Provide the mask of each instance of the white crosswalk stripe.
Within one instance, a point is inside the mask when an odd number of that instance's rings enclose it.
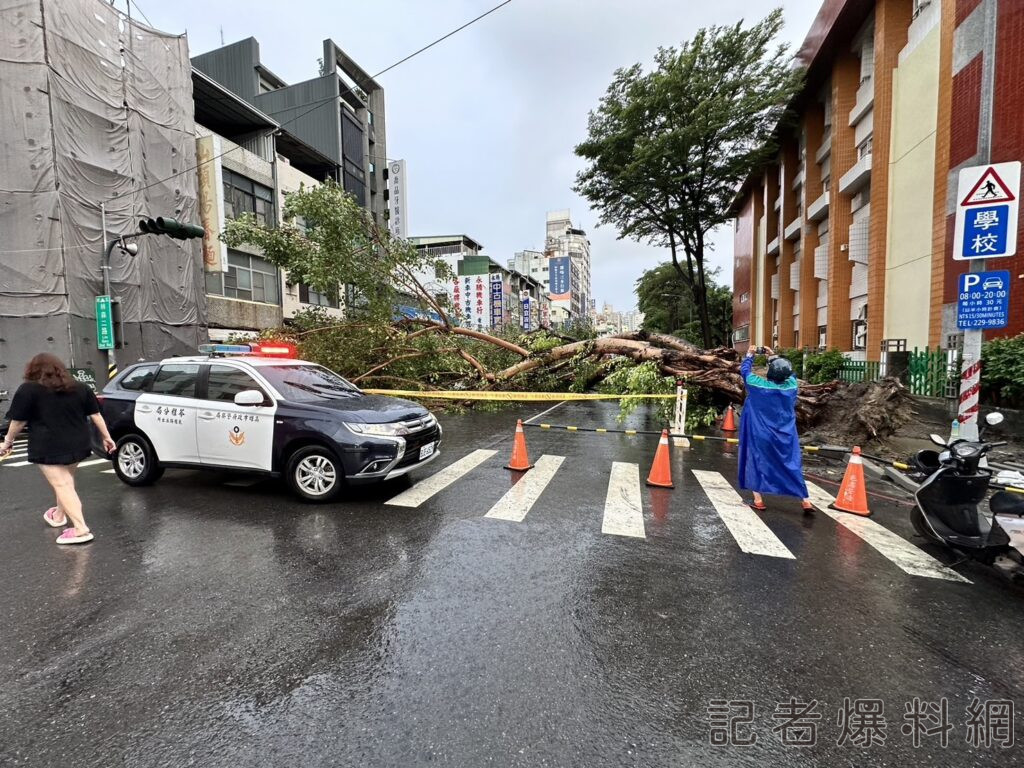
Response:
[[[836,501],[834,497],[815,484],[808,482],[807,485],[811,500],[825,513],[845,528],[858,536],[905,572],[911,575],[970,583],[970,581],[942,564],[909,542],[878,523],[866,517],[829,509],[828,506]]]
[[[538,459],[533,469],[527,471],[487,513],[484,517],[519,522],[523,520],[552,479],[564,460],[562,456],[543,455]]]
[[[436,473],[416,483],[409,489],[387,501],[387,505],[407,507],[417,507],[424,502],[441,491],[496,454],[496,450],[481,450],[476,450]]]
[[[642,509],[639,465],[630,463],[613,462],[610,474],[601,533],[613,535],[642,538],[646,538]]]
[[[115,470],[113,469],[108,469],[106,470],[102,470],[101,473],[106,474],[115,474]]]
[[[80,468],[88,467],[101,464],[109,464],[111,460],[107,459],[91,459],[93,460],[84,461],[79,463],[78,466]]]
[[[753,510],[745,504],[740,496],[720,472],[692,470],[706,494],[741,549],[744,553],[791,559],[796,558]]]
[[[0,466],[4,466],[10,468],[27,466],[31,463],[27,461],[18,461],[16,462],[5,462],[2,464]]]

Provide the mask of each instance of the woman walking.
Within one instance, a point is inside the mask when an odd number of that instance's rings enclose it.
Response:
[[[116,446],[99,411],[99,403],[90,389],[72,378],[61,361],[53,355],[44,353],[35,356],[25,368],[25,381],[14,394],[9,413],[11,421],[7,435],[0,444],[0,458],[10,452],[15,439],[27,424],[29,429],[28,460],[38,465],[55,493],[57,504],[42,515],[50,527],[61,528],[71,523],[55,541],[60,545],[82,544],[94,538],[83,516],[81,502],[75,488],[74,475],[77,465],[91,454],[89,420],[102,436],[104,451],[113,452]]]

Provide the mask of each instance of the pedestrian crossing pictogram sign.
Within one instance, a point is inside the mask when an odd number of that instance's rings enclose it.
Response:
[[[958,187],[955,236],[953,254],[954,260],[965,260],[995,258],[1015,255],[1017,246],[1017,231],[1021,162],[1016,161],[960,169]]]

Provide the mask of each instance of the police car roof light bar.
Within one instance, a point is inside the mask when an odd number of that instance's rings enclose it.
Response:
[[[250,345],[232,344],[204,344],[199,346],[199,353],[211,356],[240,355],[246,355],[254,353]]]
[[[260,356],[269,357],[294,358],[296,354],[296,349],[294,345],[284,342],[268,342],[266,343],[259,343],[252,345],[252,353]]]

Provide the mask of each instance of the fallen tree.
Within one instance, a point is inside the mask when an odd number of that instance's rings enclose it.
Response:
[[[349,319],[339,320],[314,309],[298,314],[289,326],[274,333],[296,341],[303,357],[327,366],[367,387],[379,382],[417,382],[422,389],[477,389],[579,391],[594,387],[622,394],[668,392],[679,379],[703,392],[705,415],[728,402],[741,403],[745,394],[736,351],[726,348],[703,350],[671,335],[639,333],[576,340],[548,330],[531,333],[510,329],[490,333],[465,327],[447,289],[455,278],[451,266],[389,234],[339,186],[330,182],[288,195],[282,223],[271,227],[246,214],[230,222],[220,238],[231,247],[243,244],[260,247],[264,257],[287,272],[292,283],[304,283],[325,296],[338,295],[345,284]],[[838,383],[800,386],[797,412],[802,424],[815,423]],[[395,318],[396,307],[415,317]],[[628,366],[633,366],[638,376],[629,376]]]

